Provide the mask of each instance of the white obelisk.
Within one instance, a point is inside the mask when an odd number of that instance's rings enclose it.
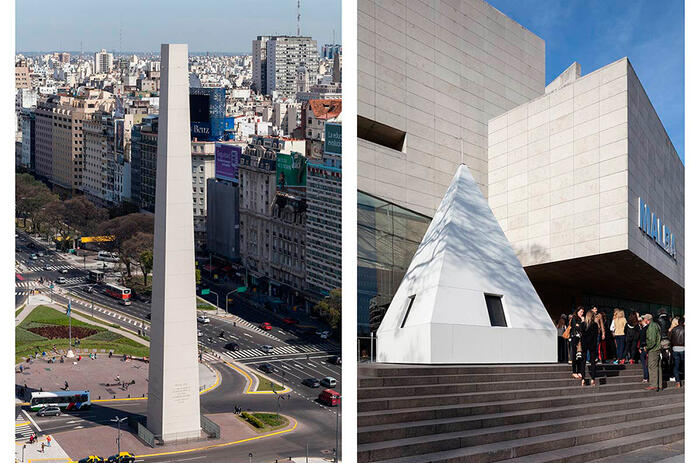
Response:
[[[165,442],[200,436],[200,412],[195,287],[194,238],[192,207],[188,62],[188,48],[186,44],[162,44],[161,49],[161,84],[158,137],[152,300],[147,428]]]

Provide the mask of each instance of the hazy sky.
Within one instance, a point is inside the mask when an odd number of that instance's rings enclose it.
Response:
[[[297,0],[291,0],[125,0],[105,3],[70,0],[55,2],[44,0],[17,0],[16,5],[16,50],[21,51],[40,51],[81,50],[93,51],[104,48],[110,51],[120,51],[120,23],[122,32],[121,51],[159,51],[161,43],[188,43],[191,52],[251,52],[251,41],[258,35],[296,35]],[[341,0],[301,0],[301,34],[311,36],[321,46],[332,41],[334,28],[336,41],[341,44]]]
[[[661,1],[657,0],[487,0],[495,7],[545,40],[546,46],[546,78],[547,84],[576,60],[581,64],[583,75],[624,57],[628,57],[670,137],[680,157],[684,161],[684,4],[681,0]]]

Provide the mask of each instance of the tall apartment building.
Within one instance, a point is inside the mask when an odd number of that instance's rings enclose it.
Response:
[[[297,90],[299,70],[303,66],[306,70],[306,77],[311,85],[317,82],[319,54],[316,41],[308,37],[284,36],[275,36],[269,38],[266,43],[267,85],[266,94],[271,95],[274,91],[278,96],[289,97],[294,96]]]
[[[158,116],[146,116],[141,123],[133,125],[131,133],[131,201],[139,206],[140,210],[155,212],[155,180],[157,153],[158,125]]]
[[[32,171],[35,169],[35,138],[36,134],[35,130],[35,113],[34,109],[27,108],[23,108],[20,113],[22,132],[22,148],[19,165]]]
[[[325,131],[323,154],[320,160],[310,159],[307,164],[307,175],[306,266],[306,278],[307,288],[312,298],[317,299],[328,294],[332,290],[341,287],[342,279],[342,166],[341,161],[342,133],[339,118],[329,119],[324,126]]]
[[[270,38],[270,36],[259,36],[254,40],[252,42],[252,63],[253,85],[255,91],[266,96],[267,92],[267,42]]]
[[[192,165],[192,178],[193,206],[195,241],[195,249],[199,251],[204,250],[207,244],[207,181],[215,177],[215,142],[203,141],[191,141]]]
[[[18,89],[31,89],[31,81],[28,67],[25,62],[18,62],[15,67],[15,87]]]
[[[342,45],[338,44],[323,44],[321,56],[322,58],[331,60],[334,59],[335,55],[338,55],[342,53]]]
[[[105,73],[109,73],[113,68],[113,54],[108,52],[104,49],[103,49],[95,54],[95,73],[98,74]]]
[[[108,113],[100,112],[94,114],[83,122],[84,148],[84,163],[82,189],[85,197],[99,206],[106,207],[110,205],[109,199],[115,181],[109,179],[110,163],[114,161],[114,118]]]
[[[112,111],[114,107],[114,100],[111,94],[102,90],[90,89],[85,89],[75,96],[52,95],[38,103],[36,111],[36,144],[35,148],[36,168],[36,173],[48,180],[56,186],[70,193],[82,189],[84,140],[83,131],[83,122],[97,111]]]

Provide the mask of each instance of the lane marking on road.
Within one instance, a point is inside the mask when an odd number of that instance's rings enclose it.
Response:
[[[32,424],[36,429],[38,432],[42,432],[41,428],[38,425],[31,417],[27,411],[26,410],[22,410],[22,412],[26,417]]]
[[[243,333],[244,336],[247,336],[252,338],[252,336],[251,335],[247,333]]]
[[[16,423],[15,425],[16,427],[20,426],[24,426],[30,424],[30,421],[26,421],[24,422]]]
[[[252,437],[236,441],[211,445],[209,446],[191,449],[167,452],[142,455],[137,455],[134,457],[138,458],[155,457],[157,456],[172,455],[193,452],[230,446],[253,441],[287,433],[294,431],[298,425],[298,423],[294,418],[290,417],[288,418],[294,422],[293,426],[290,428],[262,435]]]
[[[246,377],[247,383],[244,392],[246,394],[274,394],[274,391],[252,391],[251,389],[254,382],[252,377],[244,370],[228,362],[224,361],[225,364],[237,371]],[[283,393],[287,393],[293,391],[289,387],[285,386],[283,390],[277,391],[278,394]]]

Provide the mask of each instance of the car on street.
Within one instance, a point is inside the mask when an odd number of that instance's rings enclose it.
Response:
[[[325,331],[321,332],[319,336],[320,336],[321,339],[328,339],[330,336],[330,331]]]
[[[78,463],[105,463],[108,461],[102,457],[94,455],[92,455],[79,460],[78,459]]]
[[[201,330],[197,330],[197,336],[200,337],[203,335],[203,334]]]
[[[44,257],[44,253],[40,251],[40,252],[37,253],[38,257]]]
[[[61,284],[65,284],[67,281],[65,277],[59,277],[56,281],[56,283]]]
[[[120,452],[120,453],[110,456],[107,460],[108,463],[135,463],[135,457],[132,453],[128,452]]]
[[[201,315],[197,317],[197,321],[200,323],[204,323],[205,324],[210,323],[210,319],[207,317],[203,315]]]
[[[32,253],[30,257],[32,261],[33,260],[37,260],[38,258],[36,254]]]
[[[59,407],[57,406],[47,406],[42,408],[35,414],[38,416],[44,417],[45,416],[59,416],[61,415],[61,411]]]
[[[264,322],[259,325],[259,327],[262,329],[266,331],[270,331],[272,328],[271,324],[268,322]]]
[[[272,373],[276,371],[272,364],[266,363],[262,363],[264,364],[259,365],[258,369],[266,373]]]
[[[60,273],[63,274],[67,274],[68,272],[68,270],[64,268],[60,270]]]
[[[325,387],[331,388],[336,386],[337,382],[335,378],[331,377],[324,377],[320,382],[321,385]]]
[[[329,406],[336,406],[340,404],[340,400],[341,398],[340,394],[336,391],[331,389],[326,389],[319,394],[318,401],[323,404]]]
[[[233,351],[238,351],[240,350],[240,346],[237,343],[233,342],[229,342],[231,343],[227,343],[224,347],[225,349]]]
[[[293,318],[287,317],[282,320],[285,324],[290,325],[294,325],[299,323],[299,320]]]
[[[92,293],[94,292],[94,288],[91,286],[87,286],[85,289],[86,292],[88,293]]]
[[[44,272],[45,271],[49,271],[50,270],[50,266],[47,264],[46,263],[43,267]]]
[[[270,345],[262,345],[261,347],[260,345],[260,350],[262,350],[264,352],[269,354],[270,353],[273,351],[273,347]]]
[[[320,382],[318,379],[314,378],[306,378],[302,380],[302,384],[311,388],[316,388],[320,387]]]
[[[329,363],[336,365],[340,365],[342,364],[340,356],[333,356],[329,358]]]

